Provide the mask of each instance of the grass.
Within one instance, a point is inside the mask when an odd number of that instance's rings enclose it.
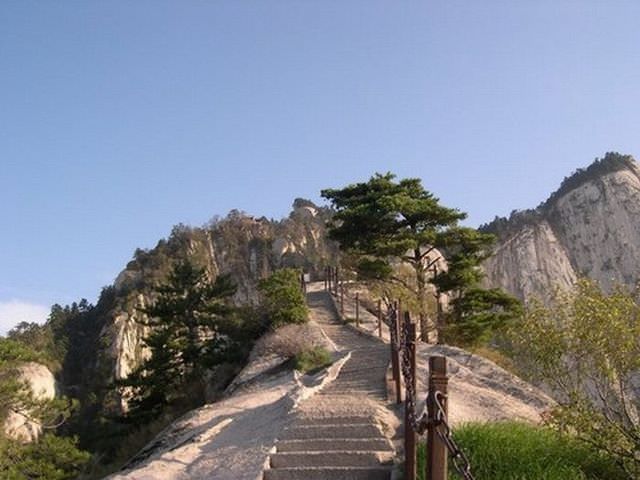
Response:
[[[569,437],[560,435],[549,429],[516,422],[497,422],[495,423],[473,423],[465,425],[455,431],[454,438],[468,457],[476,480],[622,480],[627,478],[617,467],[612,460]],[[418,478],[424,480],[425,447],[422,441],[418,453]],[[450,465],[450,479],[458,478]]]
[[[296,355],[294,359],[294,368],[304,373],[316,371],[327,366],[332,363],[332,358],[331,353],[322,347],[317,346],[306,350],[304,350]]]

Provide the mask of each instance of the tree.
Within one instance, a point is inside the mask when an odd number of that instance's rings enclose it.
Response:
[[[528,305],[523,320],[515,324],[509,336],[513,345],[513,354],[523,373],[532,379],[547,386],[553,393],[559,405],[549,414],[548,422],[558,429],[575,434],[580,439],[615,457],[630,479],[640,478],[640,404],[637,380],[640,369],[640,291],[630,292],[619,286],[608,295],[590,280],[580,280],[573,291],[557,293],[552,306],[546,306],[537,301]]]
[[[420,319],[421,335],[424,341],[436,340],[445,327],[441,298],[444,293],[449,293],[459,300],[468,292],[480,290],[479,284],[482,274],[478,266],[486,256],[494,237],[457,225],[467,215],[457,210],[442,206],[437,198],[423,188],[420,179],[412,178],[395,181],[395,174],[374,174],[368,182],[353,184],[341,189],[324,189],[321,196],[331,201],[336,211],[329,233],[330,237],[339,242],[341,250],[358,258],[357,269],[361,278],[400,285],[415,298]],[[437,299],[437,321],[433,323],[428,314],[429,283],[435,287]],[[448,317],[453,320],[464,321],[474,312],[467,310],[478,303],[458,301],[458,315]],[[413,273],[410,281],[398,273],[401,265],[408,265]],[[439,272],[436,268],[444,256],[449,262],[449,270]],[[494,307],[482,304],[483,312],[490,313]],[[485,303],[496,296],[485,295]]]
[[[261,281],[259,285],[259,289],[264,298],[264,308],[272,326],[276,328],[288,324],[298,324],[307,322],[308,309],[306,305],[305,298],[300,285],[300,270],[291,268],[277,270],[269,277]]]
[[[45,434],[35,442],[28,444],[24,444],[4,438],[0,438],[0,477],[6,480],[70,480],[76,478],[90,458],[90,454],[77,448],[77,441],[72,438],[59,437],[52,434]]]
[[[78,449],[76,439],[59,437],[51,433],[46,433],[31,443],[24,443],[7,437],[4,431],[0,430],[0,477],[9,480],[65,480],[75,478],[90,458],[89,454]],[[27,382],[21,378],[19,367],[26,362],[37,362],[41,360],[40,355],[27,346],[16,340],[0,338],[0,425],[3,425],[10,412],[18,413],[41,425],[44,430],[49,431],[56,429],[68,418],[75,404],[64,398],[46,399],[37,398]]]
[[[226,358],[235,346],[226,331],[233,328],[233,323],[230,319],[233,308],[228,301],[237,288],[228,275],[220,275],[212,282],[205,270],[196,267],[187,260],[176,264],[169,275],[167,283],[155,288],[156,301],[152,306],[143,310],[149,319],[145,324],[151,329],[144,341],[151,355],[119,386],[131,394],[127,418],[137,423],[143,423],[162,414],[167,407],[175,407],[182,403],[191,406],[204,402],[205,371]]]
[[[431,282],[436,288],[436,298],[445,293],[451,298],[451,305],[447,312],[442,311],[440,298],[438,298],[438,324],[442,327],[444,339],[465,346],[475,346],[486,342],[497,332],[501,330],[512,321],[522,315],[522,305],[516,298],[497,288],[485,289],[480,285],[484,275],[480,264],[489,256],[494,237],[470,228],[456,226],[451,228],[438,237],[436,245],[446,255],[447,269],[440,271],[435,270]]]

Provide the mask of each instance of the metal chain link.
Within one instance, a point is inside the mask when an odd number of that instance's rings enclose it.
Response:
[[[394,305],[388,308],[387,319],[387,325],[389,329],[390,335],[390,342],[393,347],[394,351],[400,351],[401,347],[398,337],[397,330],[395,327],[395,322],[397,315],[397,311]]]
[[[416,399],[417,395],[414,386],[415,381],[410,358],[409,331],[409,323],[405,322],[402,326],[401,332],[402,334],[400,341],[401,351],[401,370],[405,384],[406,400],[406,406],[410,425],[415,432],[421,435],[425,432],[429,425],[429,418],[426,409],[426,402],[420,415],[416,413]]]
[[[447,397],[444,393],[437,391],[434,394],[434,403],[436,407],[435,420],[436,427],[435,432],[449,451],[451,461],[456,471],[466,480],[476,480],[471,471],[471,466],[468,458],[460,448],[453,438],[450,427],[448,423],[447,416],[443,404]]]
[[[465,480],[476,480],[471,471],[471,466],[468,458],[460,448],[453,438],[443,402],[448,397],[438,390],[433,393],[433,397],[436,410],[434,418],[430,419],[425,405],[419,417],[416,412],[416,392],[413,386],[414,382],[411,360],[409,356],[409,322],[402,324],[400,339],[395,327],[397,318],[397,310],[393,306],[388,309],[387,321],[390,331],[390,341],[395,351],[399,351],[401,355],[401,371],[405,383],[406,405],[410,427],[421,436],[433,423],[437,435],[449,451],[452,464],[457,472]]]

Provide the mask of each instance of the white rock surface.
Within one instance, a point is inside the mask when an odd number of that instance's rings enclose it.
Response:
[[[560,195],[556,195],[546,204],[537,209],[537,216],[524,224],[500,240],[493,256],[484,263],[489,285],[499,286],[524,299],[534,295],[547,300],[556,287],[565,289],[573,284],[578,276],[586,276],[598,282],[606,289],[619,282],[633,288],[639,279],[640,265],[640,170],[635,162],[629,161],[625,168],[594,176]]]
[[[498,366],[494,362],[456,347],[443,345],[428,345],[420,342],[418,349],[418,390],[420,399],[427,398],[428,358],[433,355],[442,355],[447,357],[447,366],[449,378],[449,415],[450,423],[455,426],[469,422],[478,422],[512,420],[540,423],[542,414],[554,406],[555,402],[542,391]]]
[[[56,382],[53,374],[47,367],[41,364],[33,362],[29,362],[19,367],[19,378],[27,383],[33,394],[36,399],[51,399],[55,398],[56,392]],[[5,434],[10,438],[23,442],[29,443],[35,441],[42,432],[42,425],[36,421],[32,421],[29,412],[19,413],[21,412],[10,411],[3,426]]]

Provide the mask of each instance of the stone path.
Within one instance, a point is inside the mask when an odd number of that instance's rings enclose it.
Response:
[[[390,478],[394,451],[391,444],[383,432],[379,419],[381,412],[386,411],[386,390],[385,375],[389,360],[389,347],[381,341],[368,335],[360,333],[340,322],[329,294],[316,287],[310,289],[307,298],[313,320],[318,323],[339,350],[351,352],[351,357],[344,365],[336,379],[319,393],[301,403],[291,424],[285,430],[276,445],[276,452],[270,456],[270,468],[264,471],[264,480],[386,480]]]

